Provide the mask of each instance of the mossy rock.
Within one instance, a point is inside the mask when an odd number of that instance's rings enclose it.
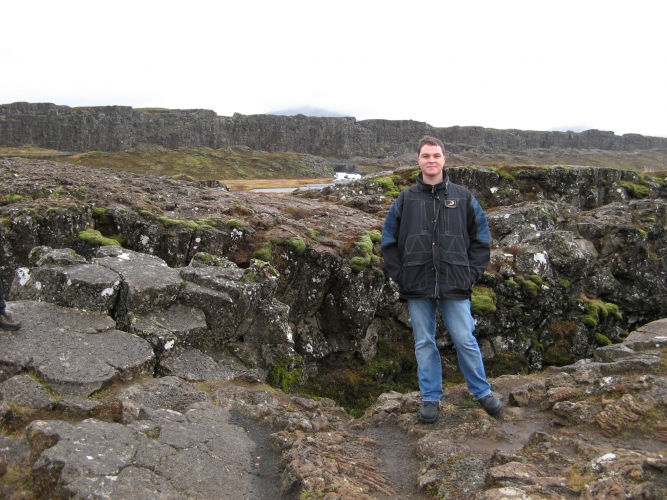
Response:
[[[474,315],[485,316],[495,313],[497,309],[496,307],[495,300],[496,296],[493,290],[480,286],[474,286],[471,297],[471,308]]]
[[[288,244],[297,255],[301,255],[305,252],[306,248],[306,244],[303,238],[299,236],[291,238],[292,239],[288,240]]]
[[[534,274],[532,275],[531,275],[529,279],[538,286],[541,287],[543,286],[543,280],[541,276]]]
[[[569,280],[565,279],[560,279],[558,283],[562,288],[567,289],[571,286],[571,282]]]
[[[620,181],[619,185],[625,189],[632,198],[638,199],[648,197],[650,193],[650,189],[647,186],[624,181]]]
[[[361,272],[361,271],[369,266],[371,262],[371,256],[372,255],[368,254],[363,257],[353,257],[349,262],[350,266],[355,273]]]
[[[260,260],[266,262],[270,262],[272,259],[272,246],[271,242],[267,241],[262,244],[262,246],[254,252],[252,258]]]
[[[95,218],[99,218],[107,213],[107,209],[102,207],[94,207],[92,211],[92,217]]]
[[[367,232],[367,234],[372,242],[375,243],[380,243],[382,239],[382,233],[378,230],[371,230]]]
[[[545,350],[543,357],[543,362],[548,365],[563,366],[572,364],[574,360],[569,351],[569,346],[563,342],[559,342]]]
[[[604,346],[611,345],[612,341],[607,337],[601,333],[596,331],[595,335],[595,339],[596,343],[600,346]]]
[[[103,236],[99,231],[92,229],[87,229],[78,233],[78,238],[85,242],[89,244],[95,245],[110,246],[121,246],[121,244],[115,239],[108,238]]]
[[[371,254],[373,250],[373,242],[368,234],[364,234],[359,241],[357,241],[355,245],[357,249],[366,254]]]
[[[531,298],[535,298],[538,296],[540,288],[537,284],[530,280],[527,280],[522,277],[517,276],[516,281],[521,287],[524,294]]]
[[[240,220],[236,219],[230,219],[226,221],[227,226],[231,228],[241,228],[248,227],[246,223]]]
[[[301,359],[293,359],[286,357],[278,359],[269,372],[267,380],[271,385],[278,387],[284,392],[289,392],[290,389],[298,385],[301,381],[303,369],[300,365]]]
[[[11,193],[4,195],[4,203],[8,204],[23,201],[28,199],[28,198],[16,193]]]

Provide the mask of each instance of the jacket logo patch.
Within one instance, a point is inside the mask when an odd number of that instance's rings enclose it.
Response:
[[[449,208],[456,208],[457,206],[456,200],[447,200],[445,204],[446,207]]]

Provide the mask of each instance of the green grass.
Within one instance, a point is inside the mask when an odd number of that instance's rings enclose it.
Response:
[[[119,171],[167,176],[177,180],[239,179],[265,178],[270,179],[307,177],[314,178],[323,177],[322,173],[315,170],[308,163],[308,156],[300,153],[282,152],[247,151],[243,148],[225,148],[221,149],[201,148],[186,148],[168,149],[159,146],[139,147],[117,153],[93,152],[58,158],[53,160],[98,168],[109,168]]]

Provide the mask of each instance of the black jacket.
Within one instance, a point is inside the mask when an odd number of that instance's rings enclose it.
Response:
[[[480,205],[468,189],[450,182],[445,171],[444,181],[434,186],[425,185],[420,172],[416,185],[400,193],[387,214],[382,235],[382,252],[389,275],[399,285],[400,299],[448,298],[463,299],[470,297],[473,284],[480,278],[489,264],[490,254],[490,237],[487,219]]]

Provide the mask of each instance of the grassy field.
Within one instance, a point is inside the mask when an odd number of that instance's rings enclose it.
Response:
[[[119,171],[166,176],[186,175],[196,180],[216,179],[220,180],[239,179],[281,179],[304,178],[314,179],[322,177],[322,169],[316,169],[313,157],[297,153],[285,152],[274,153],[253,150],[243,147],[230,147],[216,150],[209,148],[185,148],[169,149],[155,145],[142,145],[125,151],[112,153],[96,151],[59,157],[57,151],[34,147],[14,148],[0,148],[0,155],[17,155],[29,157],[40,157],[54,155],[48,159],[96,168],[109,168]]]

